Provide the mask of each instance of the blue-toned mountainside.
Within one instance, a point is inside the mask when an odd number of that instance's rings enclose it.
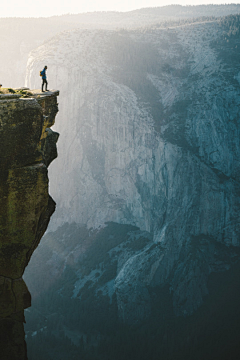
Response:
[[[35,253],[26,273],[26,279],[35,301],[27,316],[27,338],[32,359],[43,359],[47,352],[50,360],[57,354],[47,346],[34,356],[34,350],[45,339],[49,338],[58,345],[62,344],[60,358],[73,359],[81,354],[84,359],[162,359],[229,359],[237,359],[239,354],[239,310],[237,304],[239,297],[240,173],[239,113],[240,93],[240,58],[239,15],[216,20],[211,18],[151,27],[134,30],[74,30],[62,33],[30,53],[25,84],[36,88],[38,71],[44,60],[54,75],[51,79],[54,87],[60,88],[62,96],[57,130],[62,134],[59,143],[59,158],[50,168],[51,191],[58,205],[49,232]]]

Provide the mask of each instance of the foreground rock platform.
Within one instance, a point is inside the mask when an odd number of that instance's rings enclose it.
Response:
[[[43,93],[39,90],[30,90],[26,88],[19,89],[8,89],[11,93],[0,94],[0,327],[13,343],[6,347],[6,359],[26,359],[26,346],[22,337],[23,342],[19,341],[19,335],[11,337],[11,329],[23,329],[22,321],[18,319],[24,319],[23,310],[31,305],[31,296],[22,278],[24,270],[46,229],[51,216],[55,209],[55,203],[48,192],[48,166],[57,155],[56,144],[59,134],[50,129],[54,123],[58,108],[57,98],[59,91],[53,90]],[[12,353],[8,354],[11,348]],[[1,335],[1,339],[6,338]]]

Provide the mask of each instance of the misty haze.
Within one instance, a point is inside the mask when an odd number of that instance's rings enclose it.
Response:
[[[32,305],[25,309],[25,338],[27,348],[17,360],[240,360],[240,218],[240,5],[171,6],[148,8],[127,12],[99,12],[43,18],[0,18],[1,67],[0,72],[0,137],[4,133],[8,102],[22,100],[19,113],[22,119],[29,114],[29,124],[21,130],[30,143],[41,134],[35,125],[42,120],[43,133],[33,160],[31,147],[22,167],[41,168],[41,180],[48,173],[50,199],[44,210],[49,216],[43,216],[36,198],[30,202],[37,205],[31,213],[40,211],[37,240],[25,256],[26,269],[23,276],[32,298]],[[27,196],[35,194],[29,184],[29,177],[22,179],[19,171],[18,152],[22,145],[15,149],[10,160],[3,153],[12,147],[1,139],[1,162],[0,197],[15,199],[26,185]],[[7,211],[1,211],[0,236],[5,232],[7,215],[14,225],[12,201]],[[0,273],[0,305],[4,303],[8,275]],[[47,65],[48,92],[41,92],[42,79],[38,74]],[[17,174],[12,193],[7,193],[11,183],[4,173]],[[4,332],[5,321],[10,316],[0,312],[0,329]],[[11,255],[0,245],[1,261]],[[8,129],[9,134],[17,128],[17,119]],[[46,195],[47,179],[38,196]],[[0,360],[11,360],[5,353],[2,357],[0,348]],[[13,165],[6,169],[6,163],[11,160]]]

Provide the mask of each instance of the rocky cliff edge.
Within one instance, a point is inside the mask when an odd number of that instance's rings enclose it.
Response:
[[[6,318],[20,312],[31,305],[31,297],[22,277],[24,270],[47,227],[51,216],[55,209],[55,203],[48,193],[48,166],[57,155],[56,144],[59,134],[50,129],[54,123],[58,108],[57,98],[59,91],[51,91],[43,93],[38,90],[30,90],[26,88],[19,89],[9,89],[0,93],[0,318]]]

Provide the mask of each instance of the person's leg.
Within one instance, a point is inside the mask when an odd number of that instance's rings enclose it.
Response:
[[[45,85],[46,83],[45,90],[48,91],[47,87],[48,83],[46,79],[45,81]]]
[[[43,93],[44,80],[43,78],[42,81],[42,91]]]

